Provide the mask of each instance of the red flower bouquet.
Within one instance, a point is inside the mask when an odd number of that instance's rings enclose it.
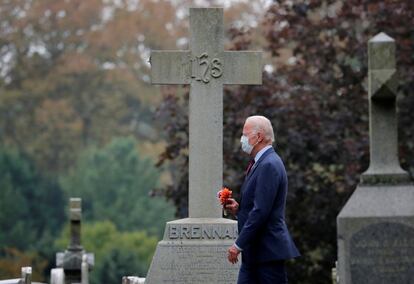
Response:
[[[220,203],[223,207],[223,215],[226,216],[227,216],[227,213],[225,209],[225,205],[227,204],[228,199],[232,197],[232,191],[227,188],[228,187],[224,187],[218,192],[218,196]]]

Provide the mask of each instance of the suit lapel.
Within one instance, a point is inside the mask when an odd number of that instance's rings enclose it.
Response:
[[[240,205],[241,203],[243,194],[245,190],[245,187],[248,181],[253,174],[256,169],[260,163],[266,156],[275,151],[272,147],[265,151],[261,157],[259,159],[252,167],[249,172],[247,176],[246,176],[241,188],[240,201]]]
[[[263,159],[268,155],[274,151],[273,147],[271,148],[270,148],[264,152],[257,162],[253,165],[248,174],[246,177],[245,182],[251,177],[258,166]]]

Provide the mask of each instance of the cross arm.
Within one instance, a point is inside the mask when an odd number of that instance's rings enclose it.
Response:
[[[152,84],[191,84],[191,60],[190,62],[191,55],[190,51],[162,51],[152,50],[150,59],[151,67],[151,78]]]
[[[224,54],[225,59],[224,78],[224,84],[258,85],[262,83],[262,73],[263,67],[262,56],[262,52],[250,51],[225,51]]]

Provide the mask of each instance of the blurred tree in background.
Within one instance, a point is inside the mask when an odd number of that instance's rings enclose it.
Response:
[[[32,268],[33,277],[39,281],[45,281],[44,271],[48,264],[48,260],[43,256],[36,252],[32,251],[27,251],[23,252],[15,248],[3,248],[1,252],[0,265],[0,278],[2,279],[6,278],[13,277],[17,278],[21,273],[21,268],[27,266],[31,266]]]
[[[91,143],[102,145],[109,142],[113,136],[131,135],[145,142],[150,142],[152,146],[147,148],[158,153],[160,148],[153,144],[160,143],[159,123],[153,120],[153,111],[162,98],[158,89],[151,87],[149,75],[149,61],[150,49],[184,48],[188,41],[182,34],[187,32],[185,18],[192,0],[173,1],[158,1],[148,0],[132,1],[90,0],[49,0],[39,1],[23,0],[5,1],[0,5],[0,93],[0,142],[15,145],[32,156],[38,167],[50,174],[55,174],[66,170],[75,163],[77,151]],[[231,7],[230,19],[239,19],[242,11],[251,8],[251,4],[243,3]]]
[[[143,56],[148,52],[148,47],[143,44],[144,39],[149,45],[156,45],[158,37],[164,41],[170,40],[167,29],[161,25],[166,22],[157,22],[150,26],[146,18],[154,13],[155,7],[162,8],[164,21],[172,21],[175,15],[173,7],[166,0],[156,4],[151,1],[140,1],[139,7],[131,7],[122,1],[81,1],[47,0],[45,1],[3,1],[0,11],[2,29],[0,33],[1,55],[2,61],[0,88],[2,95],[0,99],[0,137],[5,143],[16,145],[32,156],[38,167],[50,174],[62,172],[74,164],[77,155],[72,155],[89,144],[105,144],[115,135],[133,135],[137,138],[150,141],[159,138],[153,127],[157,126],[152,120],[151,109],[152,103],[160,99],[148,86],[148,64]]]
[[[68,196],[77,196],[82,198],[82,206],[85,220],[111,220],[121,231],[136,230],[146,230],[151,234],[162,237],[165,223],[173,219],[174,215],[173,207],[162,199],[156,199],[149,196],[149,191],[157,186],[159,173],[149,159],[140,157],[137,151],[137,147],[133,138],[117,138],[103,148],[99,149],[92,147],[84,152],[80,157],[73,171],[67,176],[62,178],[62,187]]]
[[[56,234],[60,229],[64,220],[63,205],[63,195],[59,188],[58,184],[52,183],[36,171],[30,161],[17,152],[0,147],[0,208],[2,208],[0,215],[0,226],[3,232],[8,232],[0,234],[0,243],[2,248],[8,246],[20,249],[38,249],[38,240],[49,235]],[[55,219],[49,219],[49,216],[55,216]],[[36,215],[36,219],[31,217]]]
[[[64,222],[63,194],[58,184],[52,182],[39,173],[28,158],[9,148],[0,146],[0,226],[1,230],[0,239],[0,278],[6,277],[17,271],[19,276],[21,266],[33,265],[34,273],[37,277],[42,276],[43,270],[47,264],[51,253],[50,244],[58,234]]]
[[[391,1],[354,0],[348,1],[289,1],[280,0],[271,6],[262,21],[262,29],[265,40],[263,44],[266,54],[265,69],[262,86],[226,87],[224,98],[224,184],[237,192],[240,188],[247,159],[240,151],[240,135],[245,118],[250,115],[261,114],[271,119],[276,131],[276,148],[285,162],[289,177],[289,190],[287,211],[288,225],[303,255],[289,267],[291,283],[330,283],[330,270],[336,259],[336,216],[356,186],[359,176],[368,166],[367,40],[382,31],[396,39],[398,70],[400,74],[399,89],[400,157],[404,168],[414,171],[413,117],[414,98],[412,94],[414,87],[413,31],[414,17],[411,0]],[[173,183],[163,189],[164,194],[175,203],[179,214],[185,217],[186,211],[188,183],[188,161],[185,155],[188,142],[188,94],[181,94],[187,90],[170,88],[165,91],[163,103],[158,112],[162,121],[167,121],[164,127],[168,135],[166,151],[161,155],[160,164],[169,161],[176,166]],[[251,49],[257,35],[252,32],[234,28],[227,31],[232,40],[231,49]]]
[[[5,0],[0,3],[0,144],[8,159],[0,161],[0,232],[0,278],[13,278],[20,274],[22,264],[34,266],[36,281],[48,278],[50,267],[55,267],[55,252],[66,248],[50,246],[67,220],[64,216],[68,198],[76,194],[83,198],[86,221],[91,222],[111,220],[117,231],[112,240],[113,246],[104,253],[96,253],[96,270],[90,274],[94,283],[106,283],[98,280],[104,278],[112,283],[120,281],[120,273],[139,274],[144,277],[151,252],[141,254],[138,245],[123,246],[132,242],[123,238],[130,238],[137,242],[148,238],[151,242],[147,249],[154,250],[153,237],[159,238],[164,229],[165,221],[172,218],[172,208],[159,197],[149,198],[148,192],[156,186],[164,186],[169,180],[170,165],[155,170],[151,165],[165,147],[165,136],[161,130],[162,121],[154,119],[154,113],[162,98],[159,88],[151,86],[149,74],[150,49],[186,49],[188,44],[188,7],[194,6],[193,0],[141,0],[137,1],[111,0]],[[226,4],[226,28],[257,24],[257,18],[264,13],[263,0],[251,1],[233,1]],[[222,0],[209,1],[210,5],[222,5]],[[147,232],[147,237],[134,237]],[[88,242],[88,234],[83,241]]]

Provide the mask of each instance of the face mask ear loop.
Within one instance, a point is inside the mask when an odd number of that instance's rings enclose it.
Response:
[[[251,146],[255,147],[259,142],[259,138],[256,143],[253,145]],[[258,133],[255,134],[258,135]]]

